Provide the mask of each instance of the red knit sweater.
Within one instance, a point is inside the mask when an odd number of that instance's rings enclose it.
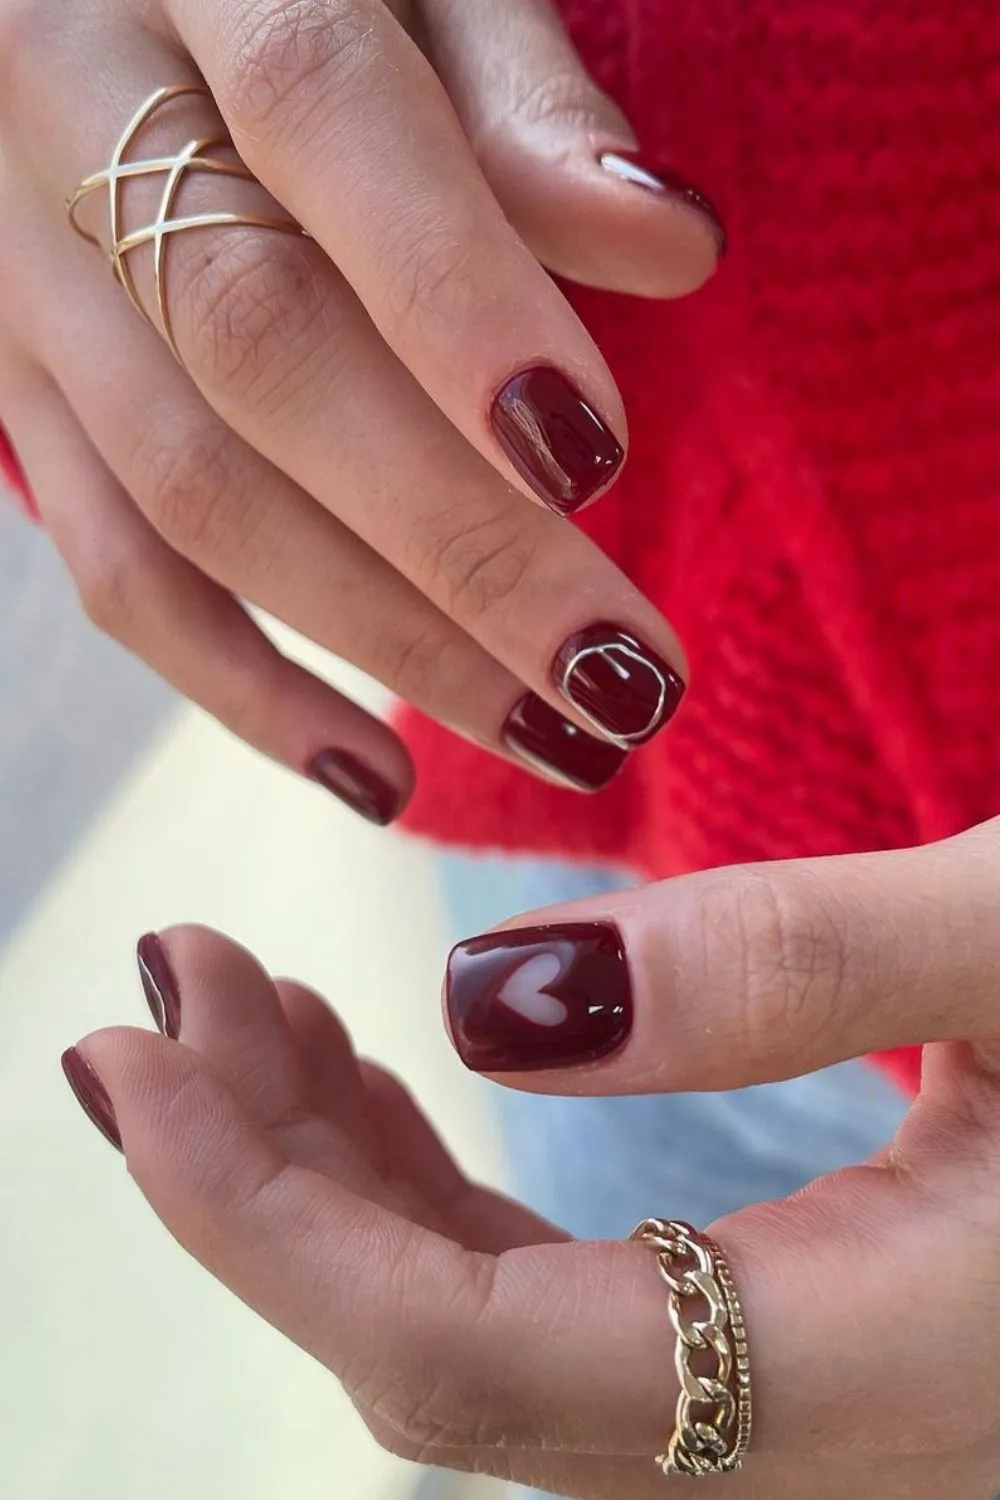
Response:
[[[1000,812],[1000,5],[986,0],[565,0],[563,8],[590,67],[627,111],[650,155],[673,162],[721,203],[733,249],[714,285],[685,304],[657,305],[569,289],[617,376],[631,417],[631,459],[617,488],[585,517],[585,527],[677,625],[692,659],[692,689],[676,725],[638,753],[611,788],[591,800],[545,786],[411,714],[405,720],[421,775],[408,826],[442,840],[623,863],[655,877],[714,865],[914,844],[946,835]],[[914,1084],[919,1060],[912,1052],[886,1059],[899,1078]]]

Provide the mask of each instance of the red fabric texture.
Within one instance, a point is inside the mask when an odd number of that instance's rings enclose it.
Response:
[[[547,787],[409,712],[403,722],[418,763],[419,787],[406,821],[411,829],[464,847],[524,850],[627,865],[653,877],[732,863],[913,845],[953,833],[1000,812],[1000,7],[987,0],[929,6],[919,0],[747,0],[566,0],[564,11],[590,68],[627,111],[652,157],[673,162],[722,206],[733,249],[708,290],[673,306],[567,289],[618,377],[631,421],[631,457],[617,488],[584,517],[583,526],[675,623],[692,658],[692,689],[676,723],[633,757],[621,779],[592,800]],[[907,1087],[917,1085],[920,1057],[911,1050],[879,1059]]]

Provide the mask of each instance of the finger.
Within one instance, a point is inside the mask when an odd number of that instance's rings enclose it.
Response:
[[[521,1245],[566,1242],[570,1237],[518,1203],[468,1180],[401,1079],[369,1060],[361,1062],[361,1075],[368,1095],[369,1113],[380,1138],[382,1166],[411,1185],[439,1218],[445,1233],[466,1248],[496,1254]]]
[[[277,1],[207,8],[197,0],[170,0],[166,13],[211,87],[243,158],[272,194],[306,227],[351,283],[380,333],[436,404],[479,451],[530,495],[569,512],[597,496],[612,482],[624,458],[625,418],[612,377],[591,339],[542,268],[511,227],[485,181],[440,82],[416,46],[379,0],[336,0],[313,15]],[[553,487],[544,465],[525,463],[522,451],[528,433],[547,447],[569,426],[577,470],[567,491]],[[525,383],[522,372],[541,368],[546,378]]]
[[[445,86],[497,199],[526,243],[546,266],[567,279],[639,295],[668,298],[692,292],[712,274],[726,240],[720,219],[708,199],[672,169],[648,162],[622,112],[590,77],[549,0],[513,0],[500,7],[487,0],[423,0],[428,29],[425,48]]]
[[[299,773],[311,776],[368,820],[385,825],[401,813],[413,788],[414,773],[410,756],[394,732],[301,667],[282,656],[232,596],[171,549],[144,518],[98,456],[60,392],[42,373],[22,364],[12,378],[0,382],[2,409],[18,433],[25,466],[52,539],[70,570],[89,618],[247,743]]]
[[[298,1049],[300,1065],[307,1079],[307,1090],[315,1108],[359,1143],[365,1154],[381,1173],[380,1141],[370,1115],[363,1063],[357,1060],[351,1038],[335,1012],[319,994],[296,981],[277,978],[275,986],[288,1027]]]
[[[324,484],[339,465],[353,523],[375,535],[390,561],[325,512],[234,435],[206,406],[163,347],[130,313],[117,288],[104,278],[84,248],[38,222],[14,268],[25,284],[18,309],[106,462],[175,550],[198,561],[199,568],[363,669],[429,714],[531,769],[578,790],[597,790],[623,767],[627,750],[664,728],[684,691],[674,636],[660,616],[583,536],[517,501],[445,426],[429,429],[420,412],[397,408],[385,439],[385,390],[369,389],[363,431],[378,435],[327,453]],[[395,556],[460,618],[455,622],[389,565]],[[414,526],[401,522],[405,476],[424,487]],[[362,343],[348,357],[359,389],[371,374],[370,346]],[[610,616],[581,622],[579,600],[607,599]],[[465,622],[485,641],[499,637],[495,655],[475,643]],[[62,299],[52,289],[86,286],[86,296]]]
[[[800,1075],[846,1058],[923,1042],[996,1037],[1000,947],[996,894],[1000,872],[999,819],[954,839],[923,849],[720,870],[553,909],[524,924],[460,945],[450,959],[446,991],[448,1018],[455,1044],[468,1066],[502,1076],[504,1082],[545,1092],[616,1093],[728,1089]]]
[[[194,560],[203,572],[358,666],[424,711],[533,771],[578,790],[595,791],[622,769],[625,749],[596,739],[537,697],[359,539],[235,437],[197,394],[160,342],[131,315],[117,288],[102,276],[83,246],[60,240],[36,222],[12,268],[24,283],[15,312],[26,324],[103,459],[174,550]],[[344,787],[344,765],[321,758],[314,773],[335,787]],[[52,288],[76,285],[86,294],[61,301]],[[547,686],[548,699],[560,700],[555,685]],[[349,767],[357,779],[367,768]]]
[[[184,364],[229,426],[341,520],[517,677],[553,705],[567,701],[577,724],[633,747],[663,728],[679,704],[687,675],[683,652],[669,625],[589,540],[524,505],[468,447],[376,337],[364,309],[315,246],[297,238],[231,228],[173,238],[168,296],[172,331]],[[212,129],[213,114],[206,101],[184,97],[164,125],[165,142]],[[216,178],[200,183],[206,196],[180,206],[209,209],[220,191]],[[148,264],[134,272],[148,307],[154,304]],[[591,673],[596,665],[604,685],[597,693]],[[337,399],[338,421],[330,422],[331,394]],[[631,684],[631,701],[623,701],[622,684]]]
[[[655,1452],[671,1397],[663,1378],[664,1299],[651,1256],[638,1245],[538,1245],[499,1257],[470,1253],[364,1199],[323,1175],[294,1164],[192,1050],[146,1033],[117,1030],[90,1037],[76,1050],[110,1101],[133,1177],[174,1236],[245,1301],[344,1379],[359,1407],[376,1411],[407,1442],[456,1447],[565,1444],[585,1451]]]
[[[146,999],[163,1032],[197,1054],[251,1119],[292,1162],[334,1176],[345,1185],[378,1198],[382,1187],[378,1171],[365,1149],[366,1142],[353,1131],[357,1119],[352,1104],[363,1092],[356,1059],[343,1032],[325,1058],[329,1080],[340,1086],[335,1092],[314,1093],[315,1073],[307,1067],[273,981],[246,950],[202,927],[184,926],[145,936],[138,945],[138,962]],[[346,1106],[342,1114],[337,1105],[338,1093]]]

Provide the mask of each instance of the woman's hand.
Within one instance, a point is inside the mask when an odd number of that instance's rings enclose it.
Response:
[[[563,909],[455,950],[447,991],[453,1035],[468,1061],[505,1069],[504,1082],[571,1094],[727,1088],[790,1076],[876,1048],[927,1039],[923,1090],[896,1139],[877,1160],[820,1181],[790,1200],[750,1208],[717,1224],[748,1317],[756,1420],[745,1472],[707,1483],[706,1493],[754,1499],[990,1500],[1000,1475],[996,1374],[1000,1352],[1000,951],[1000,822],[924,850],[718,871]],[[596,1500],[647,1500],[671,1490],[651,1460],[666,1444],[676,1395],[665,1290],[645,1246],[571,1243],[556,1229],[463,1178],[399,1083],[353,1056],[343,1031],[320,1000],[295,985],[272,982],[243,951],[200,929],[178,929],[142,949],[148,991],[173,1041],[122,1029],[92,1036],[67,1058],[72,1081],[90,1113],[125,1150],[132,1176],[176,1238],[242,1298],[340,1376],[376,1437],[401,1454]]]
[[[477,742],[585,791],[603,785],[624,761],[625,749],[663,726],[682,689],[683,657],[669,626],[592,544],[560,521],[612,483],[626,450],[625,416],[609,370],[546,272],[656,297],[686,294],[713,273],[722,240],[707,203],[680,182],[635,166],[633,132],[583,69],[547,0],[393,0],[80,0],[0,0],[0,410],[43,518],[94,620],[253,745],[330,785],[378,821],[388,821],[407,799],[413,770],[396,736],[276,652],[237,601],[258,604]],[[311,238],[234,225],[174,233],[166,241],[166,309],[181,363],[135,313],[96,253],[71,234],[62,203],[80,180],[110,164],[114,144],[137,108],[156,88],[206,80],[211,93],[174,98],[150,119],[129,159],[170,158],[193,138],[228,133],[259,183],[193,172],[182,183],[174,215],[227,211],[299,220]],[[562,647],[595,624],[600,645],[627,631],[648,684],[629,709],[595,707],[589,687],[563,693]],[[123,184],[123,232],[155,222],[165,174]],[[149,246],[128,254],[140,301],[162,333]],[[90,194],[80,207],[83,226],[109,248],[107,194]]]

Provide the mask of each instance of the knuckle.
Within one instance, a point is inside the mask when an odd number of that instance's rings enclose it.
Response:
[[[704,912],[709,972],[717,971],[728,993],[741,996],[741,1020],[755,1049],[772,1049],[780,1043],[783,1060],[793,1066],[800,1051],[804,1062],[829,1030],[841,1030],[846,1021],[843,1005],[848,993],[846,924],[842,910],[827,888],[802,871],[771,872],[751,870],[736,878],[713,881]]]
[[[313,254],[304,242],[290,241],[263,231],[229,231],[179,261],[173,270],[171,299],[185,356],[204,384],[241,400],[254,399],[265,405],[276,398],[297,356],[319,311],[319,288]]]
[[[226,428],[184,415],[165,428],[155,428],[140,438],[133,464],[134,471],[142,475],[142,489],[148,515],[158,531],[183,556],[201,556],[214,548],[224,531],[221,513],[232,492],[232,477],[228,460],[230,446]]]
[[[244,23],[231,57],[225,100],[233,131],[251,142],[266,128],[271,147],[281,140],[300,141],[310,136],[316,120],[309,124],[319,98],[341,102],[350,81],[364,75],[376,52],[372,6],[362,0],[260,0],[248,5]]]
[[[84,615],[103,634],[123,642],[127,636],[138,607],[145,594],[142,578],[144,569],[134,550],[120,545],[76,550],[59,538]]]
[[[457,501],[421,528],[421,572],[435,581],[443,594],[444,606],[451,615],[481,620],[508,605],[524,589],[535,555],[533,536],[520,528],[514,515],[497,513],[475,516],[466,502]]]
[[[446,621],[430,615],[408,630],[403,629],[390,641],[383,641],[379,654],[381,659],[375,675],[391,686],[398,696],[411,703],[420,704],[432,701],[435,683],[443,679],[448,654],[451,631]]]

